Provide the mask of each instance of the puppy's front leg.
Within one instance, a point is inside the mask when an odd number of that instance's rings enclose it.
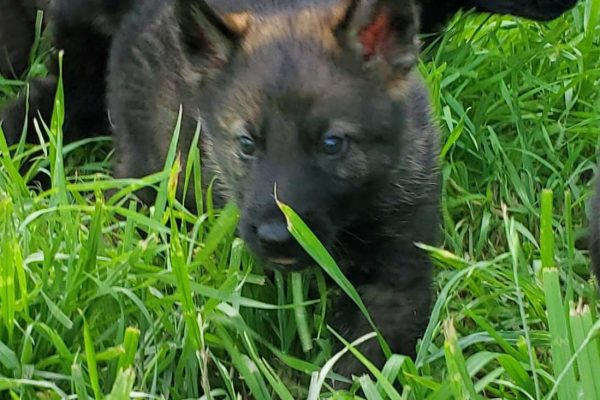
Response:
[[[56,87],[56,79],[53,75],[48,77],[34,80],[30,84],[29,95],[28,99],[25,92],[20,94],[16,99],[0,110],[0,121],[2,121],[2,128],[9,146],[15,144],[19,141],[27,118],[28,124],[27,143],[38,143],[37,136],[34,130],[33,120],[41,115],[44,121],[49,122],[53,110]],[[29,107],[27,112],[27,100],[29,100]]]
[[[428,323],[431,299],[431,282],[429,277],[430,261],[424,257],[419,257],[412,262],[405,264],[405,268],[413,268],[423,271],[428,271],[422,276],[414,276],[407,280],[392,276],[377,282],[360,285],[357,289],[372,318],[393,352],[414,357],[416,353],[416,342],[422,335]],[[343,297],[335,307],[332,324],[335,330],[347,340],[352,341],[374,330],[349,297]],[[335,371],[345,376],[359,375],[367,372],[366,368],[352,353],[343,357]],[[358,346],[358,350],[380,369],[385,363],[385,357],[377,340],[373,339]]]

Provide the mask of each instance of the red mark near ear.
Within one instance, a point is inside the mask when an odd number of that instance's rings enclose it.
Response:
[[[385,47],[389,42],[391,35],[391,24],[389,12],[386,10],[381,10],[375,17],[370,24],[361,29],[359,33],[359,39],[363,47],[363,54],[365,58],[369,58],[379,50]]]

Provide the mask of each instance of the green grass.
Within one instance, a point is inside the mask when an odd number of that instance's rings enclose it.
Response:
[[[10,152],[0,138],[0,398],[105,398],[238,399],[350,398],[360,387],[363,398],[422,399],[600,399],[600,353],[597,291],[589,276],[589,262],[585,245],[587,205],[600,142],[600,0],[586,0],[572,12],[549,24],[475,15],[453,20],[446,35],[426,51],[420,68],[431,88],[432,102],[443,133],[444,247],[428,248],[436,264],[436,302],[429,327],[419,347],[416,361],[394,354],[380,372],[370,365],[373,377],[358,377],[349,392],[335,391],[327,378],[339,356],[332,351],[338,338],[326,325],[328,288],[324,276],[330,273],[347,293],[354,294],[329,258],[285,205],[294,235],[322,262],[323,268],[299,275],[265,274],[234,235],[239,212],[233,206],[214,211],[209,194],[197,200],[202,216],[191,215],[174,200],[175,174],[179,160],[173,151],[164,171],[142,180],[111,180],[107,138],[63,146],[60,136],[61,111],[57,109],[49,125],[50,135],[44,158],[30,168],[43,169],[52,177],[53,189],[44,192],[31,186],[30,174],[18,173],[29,153],[22,146]],[[163,188],[155,206],[149,211],[127,200],[133,189],[149,183]],[[186,182],[198,178],[199,152],[192,152]],[[0,93],[10,97],[22,83],[0,79]],[[319,296],[308,295],[307,281],[316,281]],[[36,56],[30,75],[45,73]],[[107,201],[102,192],[116,188],[117,195]]]

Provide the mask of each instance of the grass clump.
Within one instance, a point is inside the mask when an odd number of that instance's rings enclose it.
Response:
[[[218,211],[212,207],[210,192],[197,198],[198,215],[191,214],[173,199],[176,184],[187,186],[199,180],[199,155],[191,151],[182,183],[175,176],[179,161],[173,147],[164,170],[145,179],[117,180],[110,178],[109,138],[97,138],[62,146],[60,105],[48,127],[38,127],[47,142],[38,161],[27,164],[35,152],[22,146],[9,150],[0,131],[0,388],[1,398],[173,398],[341,399],[359,395],[364,398],[421,399],[600,399],[600,388],[594,372],[600,368],[598,304],[584,245],[589,187],[597,162],[600,113],[600,56],[599,1],[589,0],[548,25],[502,17],[468,15],[454,19],[445,34],[426,50],[420,68],[431,88],[431,96],[443,133],[444,247],[427,249],[436,263],[436,302],[416,360],[393,354],[381,371],[373,369],[373,377],[358,377],[349,391],[335,391],[327,377],[340,355],[331,351],[338,338],[326,325],[328,289],[324,271],[352,295],[352,289],[335,270],[335,261],[328,258],[290,209],[288,217],[296,237],[312,250],[325,268],[293,276],[265,273],[234,235],[239,212],[232,205]],[[134,189],[150,185],[160,188],[159,199],[149,211],[128,200]],[[40,169],[54,183],[49,191],[36,190],[31,177]],[[2,79],[0,91],[8,96],[23,83]],[[308,296],[308,281],[317,282],[318,298]],[[103,195],[108,189],[117,194],[108,200]],[[31,71],[41,71],[37,57]],[[358,340],[374,340],[372,334]]]

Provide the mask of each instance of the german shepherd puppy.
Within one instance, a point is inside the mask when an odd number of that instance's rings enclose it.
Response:
[[[212,6],[201,0],[143,0],[134,5],[133,1],[97,0],[56,0],[52,15],[55,26],[54,41],[59,48],[65,48],[65,91],[67,99],[66,140],[107,127],[108,121],[103,103],[108,49],[112,48],[108,80],[108,104],[114,127],[117,161],[114,172],[118,176],[142,176],[161,168],[180,104],[185,112],[180,147],[185,156],[196,124],[201,121],[205,173],[218,176],[216,196],[223,202],[234,199],[242,209],[240,232],[252,251],[269,266],[291,271],[310,264],[307,256],[291,238],[274,200],[275,195],[299,212],[335,256],[358,290],[393,351],[411,355],[429,317],[431,264],[425,254],[414,246],[414,242],[437,243],[438,229],[439,177],[437,169],[437,134],[430,121],[427,94],[413,68],[417,55],[418,10],[421,5],[425,21],[442,20],[462,6],[482,7],[476,2],[458,1],[443,9],[427,0],[379,0],[219,1]],[[371,329],[350,300],[341,298],[336,307],[333,325],[350,340]],[[529,1],[513,9],[517,2],[499,0],[484,3],[503,12],[523,13],[541,1]],[[21,103],[5,113],[7,132],[18,132],[24,109]],[[31,107],[49,115],[51,77]],[[360,349],[380,366],[385,361],[377,345],[371,342]],[[347,359],[339,372],[347,375],[363,370],[358,361]],[[150,202],[151,193],[142,194]]]
[[[241,208],[240,234],[254,254],[267,265],[290,272],[312,264],[308,256],[288,233],[284,217],[277,207],[275,196],[296,210],[333,254],[360,294],[394,352],[414,355],[416,342],[427,324],[431,295],[431,261],[414,243],[437,243],[439,220],[438,134],[431,121],[426,89],[414,68],[417,58],[418,11],[412,0],[305,0],[293,2],[262,1],[221,1],[212,6],[201,0],[147,0],[135,6],[114,37],[108,79],[108,98],[116,152],[115,176],[139,178],[162,168],[180,106],[184,106],[180,148],[184,161],[197,124],[202,121],[202,147],[205,174],[217,177],[216,196],[221,202],[234,200]],[[354,339],[372,330],[357,308],[347,299],[339,300],[333,323],[347,339]],[[385,358],[376,343],[368,343],[361,351],[378,365],[382,366]],[[339,372],[346,374],[361,372],[360,363],[349,358]]]

